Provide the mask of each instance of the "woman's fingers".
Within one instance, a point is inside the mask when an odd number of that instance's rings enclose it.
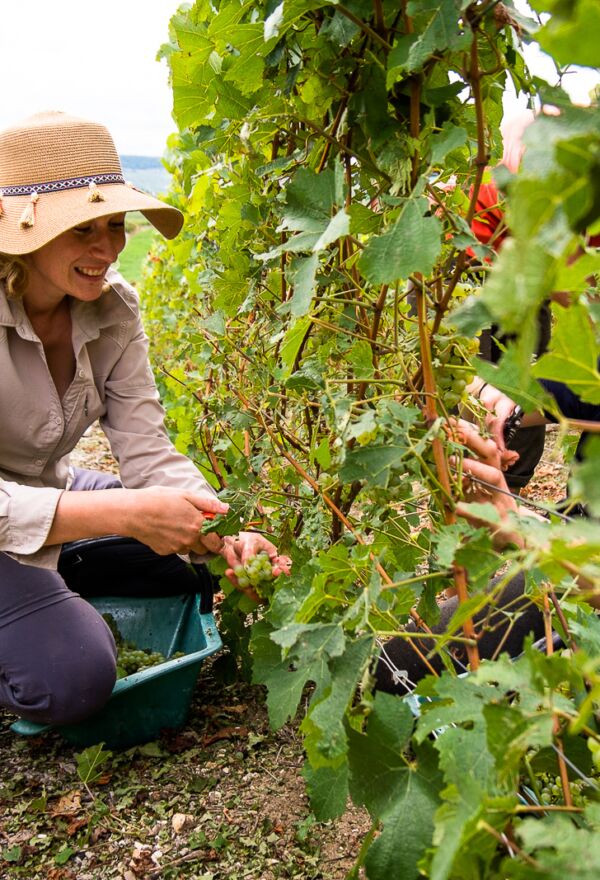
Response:
[[[185,496],[189,502],[199,511],[203,513],[218,514],[226,514],[229,509],[229,505],[223,502],[215,496],[207,492],[187,493],[186,491]]]
[[[449,427],[450,438],[463,445],[487,464],[499,468],[501,464],[501,456],[497,445],[493,439],[482,437],[475,426],[470,423],[461,419],[457,420],[451,420]]]
[[[228,565],[225,574],[234,586],[255,600],[259,601],[257,594],[250,588],[240,588],[238,579],[235,574],[235,569],[240,565],[245,566],[254,556],[262,552],[267,553],[271,563],[273,577],[277,577],[281,574],[289,575],[291,566],[291,559],[285,556],[280,556],[275,545],[262,535],[254,532],[243,532],[233,537],[229,536],[223,539],[223,545],[220,552]]]

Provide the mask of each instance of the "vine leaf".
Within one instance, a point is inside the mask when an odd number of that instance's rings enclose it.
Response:
[[[368,281],[374,284],[392,284],[401,279],[405,279],[413,273],[430,274],[440,253],[442,227],[437,217],[423,216],[429,207],[427,201],[411,199],[407,201],[398,219],[392,228],[383,234],[372,238],[367,245],[360,259],[360,267]]]
[[[294,231],[323,233],[329,224],[336,197],[336,181],[334,172],[330,169],[318,175],[306,168],[300,168],[286,190],[286,205],[283,217],[282,228]]]
[[[462,29],[459,25],[459,16],[469,4],[464,0],[411,0],[407,7],[407,14],[418,19],[418,33],[403,36],[398,39],[389,57],[389,65],[390,75],[395,68],[409,72],[413,72],[421,68],[436,51],[467,49],[472,38],[471,31]]]
[[[531,0],[531,7],[539,12],[551,12],[552,14],[541,29],[536,34],[536,38],[544,50],[549,53],[561,64],[577,64],[585,66],[598,67],[598,47],[597,36],[600,31],[600,8],[595,0],[576,0],[567,4],[559,0]]]
[[[336,818],[344,813],[347,804],[348,794],[348,765],[344,762],[338,767],[325,766],[314,768],[307,762],[303,770],[303,776],[306,781],[312,809],[318,821],[323,822]]]
[[[598,359],[598,351],[594,334],[585,306],[573,304],[567,309],[557,308],[553,309],[556,321],[549,349],[532,368],[532,374],[538,378],[543,378],[565,383],[585,402],[593,404],[600,404],[600,374],[597,367]],[[577,339],[577,345],[572,343]]]

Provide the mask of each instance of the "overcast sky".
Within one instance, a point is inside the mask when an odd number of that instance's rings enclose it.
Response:
[[[154,60],[160,45],[168,40],[168,21],[180,4],[178,0],[0,0],[0,129],[36,112],[52,109],[104,123],[110,129],[120,154],[162,155],[166,138],[176,127],[171,118],[172,101],[166,62]]]
[[[168,21],[179,5],[179,0],[6,0],[0,0],[0,81],[2,85],[0,104],[0,128],[10,125],[35,112],[56,109],[104,123],[111,130],[120,154],[163,155],[167,135],[176,128],[171,117],[172,102],[166,62],[154,60],[160,45],[168,39]],[[570,75],[565,81],[574,101],[585,102],[590,89],[599,79],[597,72],[585,71]],[[554,80],[552,63],[532,47],[527,49],[528,60],[538,74]],[[509,107],[516,103],[508,99]]]

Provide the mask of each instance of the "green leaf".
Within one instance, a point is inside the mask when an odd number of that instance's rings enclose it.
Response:
[[[282,227],[292,231],[323,233],[329,224],[336,197],[336,182],[334,172],[330,169],[318,175],[306,168],[300,168],[286,190],[286,206],[284,212]]]
[[[552,815],[542,822],[535,819],[525,819],[518,828],[518,839],[527,854],[534,859],[539,867],[535,875],[550,880],[564,880],[569,877],[575,877],[579,880],[596,880],[600,873],[600,838],[597,831],[584,827],[577,827],[568,817]],[[510,871],[509,876],[520,876]]]
[[[434,815],[439,803],[436,777],[424,766],[425,762],[420,754],[417,769],[409,769],[403,776],[404,786],[397,790],[393,808],[386,814],[381,832],[368,851],[365,863],[368,880],[387,880],[391,877],[414,880],[422,876],[418,866],[426,850],[431,846],[434,827]]]
[[[551,12],[552,14],[535,36],[541,47],[562,65],[576,64],[593,67],[597,67],[599,62],[597,36],[600,31],[600,7],[595,0],[573,0],[567,3],[562,0],[530,0],[531,7],[539,12]]]
[[[505,332],[520,332],[526,323],[535,320],[535,313],[547,297],[549,291],[555,289],[554,276],[556,269],[555,260],[541,249],[535,240],[530,242],[508,238],[504,243],[482,292],[482,300],[488,311]]]
[[[342,815],[346,809],[348,796],[348,765],[343,762],[339,767],[323,766],[314,769],[306,762],[302,773],[306,781],[312,809],[318,821],[323,822],[336,818]]]
[[[18,863],[21,859],[23,853],[22,846],[16,845],[9,848],[2,850],[1,855],[3,860],[9,863]]]
[[[290,304],[290,313],[295,317],[305,316],[309,310],[312,300],[315,283],[315,276],[320,262],[317,254],[307,257],[299,257],[293,260],[287,275],[288,280],[294,289]]]
[[[377,691],[364,735],[349,730],[350,743],[349,760],[351,777],[350,790],[355,803],[366,806],[372,817],[380,817],[392,809],[398,793],[397,789],[404,790],[409,769],[409,763],[404,751],[408,745],[414,725],[414,717],[407,704],[395,696]]]
[[[369,445],[353,449],[347,453],[344,462],[341,466],[339,472],[340,479],[346,483],[351,483],[356,480],[363,481],[372,486],[387,486],[390,480],[392,469],[401,465],[402,459],[410,449],[406,446],[394,445]]]
[[[553,308],[555,323],[548,352],[542,356],[532,368],[532,375],[538,378],[543,378],[565,383],[585,402],[600,405],[600,374],[597,369],[598,349],[587,310],[581,305],[575,304],[566,309],[558,307]]]
[[[313,698],[309,715],[302,722],[301,729],[306,733],[305,746],[310,763],[315,767],[338,762],[347,752],[347,738],[343,721],[346,710],[354,696],[358,685],[363,676],[374,642],[374,637],[369,634],[348,643],[342,656],[335,656],[330,663],[330,684],[324,696],[319,700]]]
[[[66,864],[71,857],[77,851],[69,846],[64,846],[54,857],[54,863],[57,865],[62,865]]]
[[[321,235],[313,247],[313,251],[316,253],[325,249],[332,243],[344,236],[348,235],[350,227],[350,217],[344,210],[340,210],[331,220],[325,230]]]
[[[112,758],[112,752],[104,749],[104,743],[91,746],[79,753],[75,753],[77,769],[77,773],[81,781],[85,784],[89,785],[99,778],[102,774],[101,767]]]
[[[281,360],[285,367],[284,376],[289,376],[292,370],[298,352],[306,334],[311,324],[310,317],[301,318],[287,330],[280,351]]]
[[[467,133],[465,129],[448,122],[442,126],[441,131],[432,138],[431,145],[431,164],[436,165],[442,163],[446,156],[453,150],[463,146],[467,141]]]
[[[390,69],[397,66],[411,73],[422,67],[428,59],[437,51],[465,49],[471,44],[471,30],[459,26],[459,15],[468,4],[465,0],[411,0],[407,7],[407,15],[418,17],[418,32],[411,36],[410,41],[398,40],[398,46],[390,54],[389,63]]]
[[[264,621],[259,621],[253,626],[252,637],[253,669],[253,681],[268,686],[267,704],[270,722],[274,729],[278,729],[295,715],[296,711],[307,681],[312,681],[321,686],[325,684],[329,677],[326,655],[317,655],[311,662],[293,667],[287,659],[282,660],[281,649],[270,639],[272,628]]]
[[[390,230],[379,236],[371,238],[362,255],[359,264],[367,279],[374,284],[392,284],[400,279],[405,279],[414,273],[430,274],[440,253],[442,225],[436,216],[423,216],[429,207],[425,199],[417,201],[412,199],[407,201],[397,221]]]

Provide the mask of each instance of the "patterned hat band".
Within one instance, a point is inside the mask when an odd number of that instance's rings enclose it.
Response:
[[[95,175],[72,178],[41,183],[6,186],[0,186],[0,196],[5,197],[50,193],[82,188],[106,184],[124,184],[125,180],[122,174],[114,173],[104,173]]]

